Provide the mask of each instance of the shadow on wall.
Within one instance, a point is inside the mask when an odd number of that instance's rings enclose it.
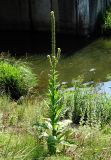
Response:
[[[89,32],[87,31],[92,31],[95,25],[95,23],[97,19],[98,13],[100,12],[110,4],[111,0],[69,0],[71,1],[65,0],[55,0],[57,1],[51,0],[22,0],[14,0],[12,4],[12,0],[7,0],[7,4],[4,0],[0,0],[0,30],[26,30],[24,31],[31,30],[37,31],[41,30],[48,31],[50,30],[50,14],[51,6],[55,12],[57,21],[57,26],[58,31],[63,32],[72,32],[75,34],[85,34]]]
[[[51,49],[50,41],[50,11],[51,7],[50,0],[32,0],[34,1],[28,0],[14,0],[13,4],[11,0],[7,0],[6,4],[4,0],[0,0],[0,51],[9,51],[14,54],[25,54],[26,52],[35,54],[49,54]],[[61,48],[64,54],[69,55],[80,49],[92,41],[95,38],[90,38],[89,32],[93,31],[94,27],[96,27],[97,17],[100,11],[102,11],[105,7],[109,5],[110,0],[73,0],[67,1],[69,0],[60,0],[56,1],[52,1],[52,6],[57,16],[57,30],[59,31],[57,35],[57,46]],[[78,37],[73,35],[81,35],[83,34],[87,37]],[[39,30],[43,30],[40,33]],[[64,32],[65,34],[60,34]]]

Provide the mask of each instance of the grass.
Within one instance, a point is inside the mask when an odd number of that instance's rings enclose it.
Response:
[[[33,126],[38,122],[43,122],[43,118],[48,118],[48,109],[46,101],[40,97],[33,99],[33,100],[26,98],[19,104],[16,102],[10,100],[9,98],[5,97],[0,97],[0,160],[12,160],[10,159],[19,160],[24,160],[22,159],[29,160],[37,160],[41,159],[50,160],[54,159],[61,160],[102,160],[109,160],[111,156],[111,130],[110,123],[105,125],[101,127],[98,123],[93,126],[88,125],[82,125],[84,126],[72,124],[72,131],[70,135],[68,135],[67,139],[73,141],[73,145],[69,146],[65,146],[65,148],[61,147],[61,145],[58,145],[58,150],[56,155],[51,157],[48,153],[47,146],[46,142],[43,137],[41,139],[38,130]]]
[[[98,160],[102,159],[106,160],[110,159],[111,155],[111,151],[110,153],[111,148],[110,139],[111,141],[111,136],[110,134],[111,130],[109,126],[106,126],[104,129],[100,130],[98,126],[94,127],[94,128],[87,126],[83,126],[76,129],[75,130],[74,138],[75,140],[75,148],[71,148],[66,151],[68,155],[75,159],[84,160]]]
[[[40,141],[37,133],[33,126],[37,121],[41,121],[42,117],[43,116],[45,112],[45,116],[47,115],[47,111],[46,109],[47,107],[45,101],[41,101],[39,98],[31,101],[30,99],[30,102],[27,98],[20,103],[22,104],[17,104],[17,102],[11,101],[9,98],[5,97],[0,97],[0,159],[7,159],[5,160],[17,159],[19,160],[24,159],[28,160],[29,159],[33,159],[33,157],[37,157],[36,158],[45,154],[45,151],[43,152],[44,145]]]
[[[0,152],[1,150],[0,154],[2,159],[10,160],[13,159],[31,159],[32,155],[33,157],[34,151],[35,151],[37,147],[35,141],[35,140],[31,135],[27,134],[16,134],[4,132],[5,133],[0,133],[0,142],[2,145],[1,144],[0,149],[1,147]]]

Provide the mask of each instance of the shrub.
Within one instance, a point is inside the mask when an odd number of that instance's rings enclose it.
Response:
[[[10,96],[11,98],[16,100],[20,98],[22,96],[26,95],[29,89],[30,88],[36,85],[36,77],[32,72],[30,68],[25,64],[20,62],[21,61],[16,61],[12,60],[14,61],[8,60],[7,59],[5,60],[1,59],[0,64],[0,93],[2,94],[6,94]]]
[[[103,13],[103,15],[102,13],[100,18],[101,20],[101,25],[102,33],[110,35],[108,34],[111,33],[111,8],[110,7],[106,9]]]
[[[107,29],[111,29],[111,8],[110,8],[107,10],[106,11],[104,14],[104,28]]]
[[[105,123],[109,123],[111,120],[111,101],[110,96],[109,96],[104,93],[105,94],[97,93],[95,87],[91,86],[90,87],[82,85],[80,80],[74,82],[74,89],[71,91],[69,91],[65,92],[65,101],[64,99],[65,107],[68,114],[69,111],[69,116],[70,114],[73,122],[73,123],[77,124],[81,121],[84,123],[88,122],[86,123],[90,124],[99,123],[102,125]]]

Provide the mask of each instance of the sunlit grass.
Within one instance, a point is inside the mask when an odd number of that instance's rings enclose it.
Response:
[[[9,160],[14,159],[22,160],[20,159],[31,160],[34,156],[37,157],[41,156],[40,157],[45,154],[44,148],[44,144],[42,144],[39,140],[38,135],[33,127],[33,125],[42,119],[44,115],[47,116],[47,107],[44,99],[42,102],[39,98],[34,100],[30,100],[27,98],[26,98],[19,104],[16,102],[10,100],[9,98],[5,97],[0,97],[0,159],[3,160],[1,159]]]
[[[33,159],[37,160],[41,159],[52,160],[56,159],[59,160],[93,160],[108,160],[111,156],[111,131],[110,124],[106,125],[105,124],[102,128],[98,123],[94,126],[90,127],[89,125],[79,126],[72,125],[73,133],[69,138],[75,143],[73,145],[69,147],[65,147],[63,151],[59,152],[57,150],[57,155],[55,156],[49,156],[47,150],[46,144],[44,140],[39,139],[37,131],[33,128],[33,124],[42,121],[44,117],[48,117],[48,110],[47,106],[46,101],[41,98],[36,99],[32,101],[31,99],[25,99],[20,103],[22,104],[17,104],[17,102],[11,101],[6,97],[0,97],[0,160],[12,160],[10,159],[19,160],[33,160]],[[59,145],[58,146],[60,149]]]

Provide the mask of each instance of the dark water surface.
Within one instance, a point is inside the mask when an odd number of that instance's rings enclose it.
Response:
[[[103,38],[96,40],[86,46],[81,49],[71,53],[69,56],[64,56],[63,52],[61,58],[59,65],[58,66],[58,70],[60,75],[59,77],[61,82],[68,82],[69,84],[73,81],[72,80],[76,78],[80,75],[84,75],[85,81],[86,82],[91,81],[95,81],[96,83],[100,83],[104,82],[102,88],[105,91],[109,93],[111,93],[110,89],[111,85],[110,79],[108,82],[107,76],[111,75],[111,39],[101,39]],[[38,57],[35,53],[35,55],[27,57],[27,61],[32,63],[31,64],[31,65],[35,73],[42,79],[47,79],[47,75],[49,71],[49,64],[47,60],[46,55],[42,56],[38,55]]]
[[[109,38],[108,40],[98,39],[87,46],[83,48],[78,51],[76,51],[69,56],[66,56],[64,57],[63,53],[62,53],[60,62],[58,66],[58,68],[60,75],[60,79],[63,81],[71,82],[73,78],[75,78],[80,75],[84,75],[86,81],[93,80],[97,82],[104,81],[108,80],[106,78],[108,74],[111,74],[111,41]],[[48,53],[45,55],[39,55],[35,54],[27,57],[27,61],[30,62],[31,62],[33,70],[38,74],[39,74],[42,72],[47,72],[49,69],[49,64],[47,60],[47,54],[50,54]]]
[[[95,40],[90,38],[89,39],[81,38],[75,38],[71,35],[59,35],[61,34],[57,35],[57,47],[60,47],[62,51],[61,58],[60,62],[58,66],[58,70],[60,75],[59,78],[61,82],[67,82],[71,85],[72,80],[80,75],[84,75],[85,81],[85,82],[94,81],[97,83],[105,82],[103,86],[103,90],[107,90],[109,93],[110,91],[111,82],[107,80],[107,75],[111,75],[111,39],[106,39],[100,38]],[[0,32],[1,39],[0,40],[0,50],[3,51],[8,51],[8,50],[14,55],[19,55],[23,60],[24,61],[28,61],[34,71],[38,76],[41,80],[41,84],[46,82],[48,78],[47,74],[49,73],[49,64],[47,60],[47,54],[50,54],[51,47],[50,42],[51,42],[50,37],[51,37],[50,33],[32,33],[20,32],[16,32],[12,34],[12,32]],[[22,57],[26,54],[27,55],[27,59],[26,59]]]

